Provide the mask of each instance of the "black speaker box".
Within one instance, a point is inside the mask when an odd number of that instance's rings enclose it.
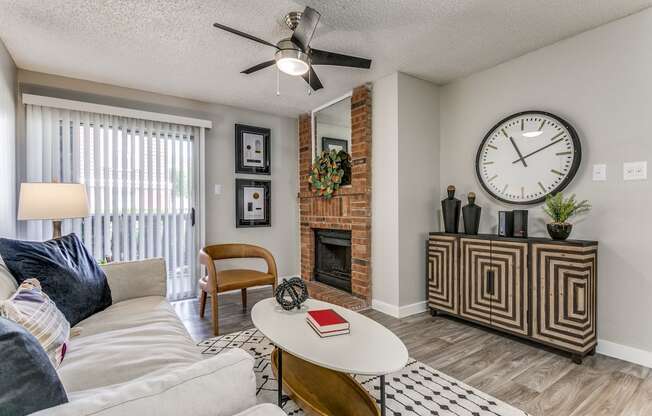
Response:
[[[513,237],[519,237],[528,238],[528,210],[513,210]]]
[[[498,223],[498,235],[500,236],[509,237],[513,236],[514,216],[512,211],[498,211],[499,218]]]

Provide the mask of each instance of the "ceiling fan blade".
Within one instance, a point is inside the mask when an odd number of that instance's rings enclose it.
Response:
[[[310,49],[310,61],[312,65],[325,65],[340,66],[360,68],[369,69],[372,61],[369,59],[357,57],[326,51],[315,49]]]
[[[295,29],[291,41],[300,47],[304,52],[308,49],[309,45],[321,16],[319,12],[307,6],[302,13],[297,27]]]
[[[243,74],[250,74],[257,71],[268,67],[275,64],[275,60],[271,60],[269,61],[263,62],[240,72]]]
[[[302,77],[310,86],[313,90],[314,91],[316,91],[323,88],[323,86],[317,75],[312,67],[311,66],[309,71],[302,75]]]
[[[214,23],[213,26],[226,31],[248,39],[278,49],[276,45],[251,35],[238,30],[218,23]]]

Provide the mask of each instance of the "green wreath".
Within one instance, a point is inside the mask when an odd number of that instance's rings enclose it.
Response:
[[[334,193],[340,186],[345,174],[344,166],[349,162],[349,157],[347,153],[343,151],[331,150],[330,152],[324,151],[314,161],[309,179],[312,191],[325,199],[331,199]]]

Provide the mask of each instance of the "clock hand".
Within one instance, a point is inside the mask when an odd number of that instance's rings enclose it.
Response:
[[[509,139],[511,143],[516,151],[519,157],[519,158],[517,161],[521,160],[525,168],[527,165],[521,152],[517,146],[513,138],[510,135]]]
[[[543,150],[560,142],[565,139],[562,138],[555,141],[532,152],[522,157],[522,159],[518,159],[512,162],[514,164],[535,154]]]

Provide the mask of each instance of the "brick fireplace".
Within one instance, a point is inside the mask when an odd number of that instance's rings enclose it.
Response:
[[[354,89],[351,100],[351,147],[350,151],[352,159],[351,185],[340,188],[331,200],[325,200],[314,195],[309,188],[308,179],[313,158],[312,151],[311,114],[302,115],[299,120],[299,159],[301,251],[301,273],[303,280],[314,281],[315,257],[315,238],[316,230],[343,230],[350,231],[351,275],[351,294],[369,304],[371,300],[371,141],[371,94],[370,87],[366,85]]]

